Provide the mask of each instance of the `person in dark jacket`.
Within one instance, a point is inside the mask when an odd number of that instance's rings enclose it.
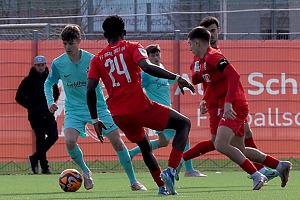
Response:
[[[47,105],[46,98],[44,92],[44,83],[49,73],[48,67],[46,65],[46,60],[44,56],[36,56],[34,60],[34,65],[31,69],[28,76],[24,78],[18,88],[15,99],[16,99],[17,103],[27,109],[28,113],[28,119],[36,137],[36,151],[33,155],[29,156],[29,160],[33,174],[38,174],[38,162],[39,160],[43,175],[44,174],[50,174],[48,162],[46,154],[47,152],[54,144],[58,139],[58,134],[57,123],[55,119],[54,114],[50,112]],[[57,85],[53,85],[53,96],[56,102],[59,95],[59,90]]]

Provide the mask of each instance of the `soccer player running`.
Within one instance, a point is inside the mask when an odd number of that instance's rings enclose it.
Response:
[[[211,136],[211,140],[207,140],[199,142],[193,147],[187,151],[183,155],[183,161],[189,160],[204,154],[211,151],[216,150],[213,144],[215,140],[216,136],[217,130],[218,125],[221,119],[219,106],[216,100],[213,95],[205,97],[209,99],[204,100],[204,98],[200,103],[200,110],[201,114],[209,113],[209,120]],[[221,50],[218,45],[218,41],[220,30],[219,22],[217,18],[209,16],[202,19],[199,26],[204,26],[211,34],[210,43],[211,47],[219,51]],[[196,57],[194,61],[191,66],[192,73],[192,83],[196,85],[202,83],[205,91],[207,87],[207,85],[203,78],[198,74],[199,70],[197,63],[199,63],[199,59]],[[277,171],[273,169],[268,169],[263,165],[259,163],[253,163],[258,170],[263,174],[270,180],[278,176],[279,175]],[[258,149],[253,139],[253,135],[248,122],[246,120],[245,125],[245,146]],[[180,180],[178,174],[182,165],[181,163],[177,171],[176,180]]]
[[[203,26],[198,26],[191,30],[188,35],[188,42],[190,46],[190,49],[195,56],[199,58],[198,67],[198,75],[203,78],[207,85],[207,88],[203,99],[207,99],[207,96],[213,95],[218,103],[221,110],[221,115],[222,117],[218,125],[217,132],[214,144],[216,150],[225,155],[238,164],[245,172],[249,173],[253,181],[253,190],[259,190],[267,180],[267,177],[258,171],[251,161],[261,163],[273,169],[277,170],[281,179],[281,186],[284,187],[288,181],[290,171],[292,164],[287,161],[281,161],[269,155],[265,154],[254,148],[244,146],[244,133],[245,129],[244,124],[249,111],[247,100],[240,80],[240,75],[221,53],[220,51],[215,49],[210,46],[211,33]]]
[[[94,55],[86,51],[82,50],[79,46],[81,39],[81,34],[80,27],[76,25],[68,25],[61,31],[61,38],[66,52],[53,60],[51,71],[45,83],[45,92],[49,109],[53,113],[58,109],[57,105],[53,101],[51,88],[53,84],[58,83],[59,79],[62,81],[66,97],[65,106],[65,113],[64,126],[65,140],[67,151],[70,156],[83,172],[84,186],[87,190],[93,188],[94,183],[92,178],[92,174],[85,162],[83,158],[83,154],[77,142],[79,136],[84,137],[86,136],[85,127],[87,123],[93,124],[94,123],[91,119],[86,101],[87,83],[87,73],[90,66],[90,61]],[[107,128],[103,131],[103,135],[108,138],[117,154],[121,164],[123,167],[130,181],[132,191],[133,190],[147,190],[145,186],[138,182],[135,176],[132,164],[128,150],[120,136],[118,127],[115,124],[107,107],[102,91],[101,84],[96,88],[97,100],[96,107],[100,114],[101,119]]]
[[[144,72],[141,72],[142,83],[142,87],[143,87],[149,99],[158,103],[171,107],[170,88],[170,84],[176,83],[174,82],[176,81],[160,78],[155,77]],[[175,131],[171,129],[166,129],[162,131],[154,131],[158,135],[158,139],[150,140],[151,145],[153,150],[163,147],[167,147],[171,139],[174,138]],[[152,44],[148,46],[147,45],[146,49],[150,62],[164,68],[163,64],[161,62],[161,50],[159,44]],[[206,175],[201,173],[197,170],[193,169],[192,160],[188,160],[184,162],[186,171],[185,173],[185,177],[206,177]],[[138,146],[128,151],[132,159],[136,155],[142,152]],[[190,145],[188,141],[185,147],[184,151],[190,150]]]
[[[105,126],[102,121],[102,117],[98,115],[96,107],[96,96],[95,89],[99,83],[99,79],[101,78],[108,92],[107,104],[115,122],[120,128],[131,142],[136,143],[140,148],[142,153],[143,159],[159,189],[158,195],[167,195],[167,189],[171,195],[177,194],[174,187],[174,177],[176,169],[180,162],[181,157],[187,142],[191,123],[188,118],[171,108],[149,100],[146,95],[142,90],[140,73],[141,69],[151,75],[161,78],[175,80],[184,94],[184,87],[186,87],[195,93],[194,87],[184,79],[179,76],[151,63],[144,48],[140,43],[123,40],[126,33],[124,22],[122,18],[116,15],[106,17],[102,25],[104,32],[104,36],[107,40],[109,44],[92,59],[88,77],[87,101],[92,120],[96,122],[94,126],[100,140],[103,141],[102,131]],[[172,149],[169,157],[167,170],[162,171],[152,151],[151,144],[145,132],[144,127],[150,128],[154,130],[174,129],[176,132],[172,145]]]

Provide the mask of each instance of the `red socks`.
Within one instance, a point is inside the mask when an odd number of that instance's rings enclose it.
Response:
[[[211,151],[214,151],[215,149],[213,142],[210,140],[206,140],[198,143],[196,145],[185,152],[184,151],[183,158],[186,161],[194,158],[204,154]]]
[[[269,155],[267,155],[265,161],[262,163],[268,167],[273,168],[271,169],[276,169],[277,165],[278,167],[279,160]]]
[[[164,186],[164,183],[161,179],[160,175],[162,171],[160,167],[157,171],[150,171],[151,174],[154,180],[158,186],[159,187]]]
[[[257,170],[252,162],[247,158],[246,159],[240,166],[244,171],[251,175],[252,174],[256,172]]]
[[[180,163],[182,156],[183,152],[178,150],[172,149],[171,153],[170,154],[168,162],[168,166],[174,168],[172,169],[177,169],[177,168]]]

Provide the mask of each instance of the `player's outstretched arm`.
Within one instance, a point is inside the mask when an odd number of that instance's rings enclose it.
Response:
[[[99,120],[97,110],[97,102],[96,89],[99,82],[98,80],[90,78],[89,80],[88,78],[87,88],[87,92],[86,96],[87,100],[87,103],[92,121],[93,124],[98,137],[101,142],[103,143],[104,140],[102,132],[102,128],[107,129],[101,120]]]
[[[152,63],[147,59],[142,59],[139,61],[139,65],[143,71],[150,75],[160,78],[166,78],[164,79],[174,80],[178,82],[178,85],[181,90],[181,91],[184,95],[184,91],[183,88],[186,87],[190,89],[194,94],[195,92],[195,88],[187,81],[178,75],[171,72],[156,65]]]
[[[87,94],[86,92],[87,103],[91,117],[91,119],[96,119],[98,118],[97,109],[97,105],[96,88],[98,84],[99,81],[95,79],[89,78],[87,84]]]

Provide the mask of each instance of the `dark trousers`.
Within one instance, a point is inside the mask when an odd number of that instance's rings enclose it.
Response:
[[[53,145],[58,139],[58,134],[57,123],[53,115],[45,116],[29,115],[29,121],[33,130],[34,130],[36,138],[36,151],[34,155],[34,159],[39,160],[42,169],[48,169],[49,167],[47,158],[46,154],[47,152]]]

